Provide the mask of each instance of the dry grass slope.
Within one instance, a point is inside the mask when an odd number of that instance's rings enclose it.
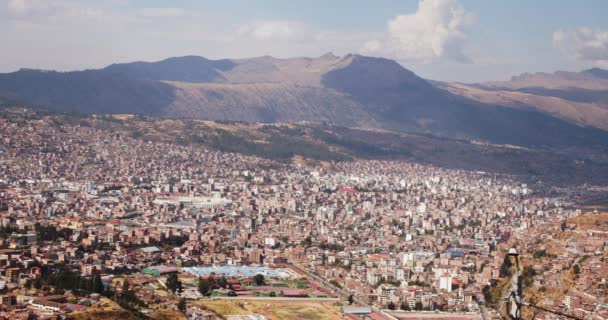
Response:
[[[272,320],[336,320],[341,319],[340,307],[327,303],[299,301],[279,301],[275,302],[263,301],[241,301],[219,300],[212,301],[202,300],[195,303],[201,305],[221,315],[234,315],[261,314]],[[244,303],[244,307],[240,307],[238,303]]]
[[[513,91],[495,90],[485,90],[480,88],[458,83],[449,83],[446,88],[450,92],[487,104],[508,106],[517,108],[532,109],[550,114],[566,120],[572,121],[582,125],[608,130],[608,108],[604,105],[571,101],[555,97],[545,96]]]

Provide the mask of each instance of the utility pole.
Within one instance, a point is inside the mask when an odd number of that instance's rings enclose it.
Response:
[[[508,252],[508,256],[515,259],[515,273],[512,279],[511,286],[506,296],[504,296],[500,305],[498,308],[499,313],[503,305],[506,301],[507,305],[507,313],[510,319],[515,320],[521,320],[521,308],[523,304],[522,289],[520,280],[519,267],[519,254],[515,248],[511,248]]]
[[[513,257],[515,261],[515,273],[512,279],[511,287],[498,308],[499,313],[503,304],[507,301],[507,313],[510,319],[515,320],[521,320],[521,314],[522,306],[532,307],[541,310],[554,314],[577,320],[583,320],[583,319],[575,316],[552,310],[523,301],[523,292],[522,283],[520,277],[520,263],[519,254],[515,248],[511,248],[508,252],[509,257]]]
[[[508,298],[508,313],[511,319],[516,320],[521,320],[521,309],[523,302],[521,281],[520,280],[520,273],[519,254],[515,248],[510,248],[508,254],[509,256],[514,258],[515,262],[515,274],[512,279],[511,287]]]

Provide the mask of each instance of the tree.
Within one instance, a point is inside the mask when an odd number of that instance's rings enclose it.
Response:
[[[534,268],[531,266],[525,266],[523,269],[522,275],[521,276],[524,289],[525,288],[532,286],[534,282],[534,276],[536,276],[536,272]]]
[[[276,297],[276,293],[273,291],[271,292],[270,292],[269,296],[272,297]]]
[[[256,274],[254,277],[254,280],[257,286],[261,286],[265,284],[265,279],[264,275],[260,274]]]
[[[304,241],[304,246],[306,247],[310,247],[312,244],[312,240],[310,236],[307,236]]]
[[[200,278],[198,284],[198,288],[199,292],[203,295],[208,295],[211,289],[211,284],[208,279],[204,279]]]
[[[37,277],[33,284],[33,285],[35,289],[40,290],[42,288],[43,284],[41,277]]]
[[[496,244],[492,242],[489,245],[489,251],[491,252],[496,251]]]
[[[128,279],[124,279],[122,284],[121,293],[124,294],[129,291],[130,288]]]
[[[419,302],[416,302],[415,306],[415,310],[417,311],[421,311],[423,308],[422,302],[418,301]]]
[[[396,308],[396,307],[395,303],[391,301],[391,302],[388,303],[387,308],[390,310],[395,310]]]
[[[132,306],[132,305],[136,305],[145,306],[145,303],[138,298],[133,290],[130,289],[130,287],[128,279],[124,279],[123,281],[122,288],[120,295],[119,295],[117,300],[118,304],[124,307],[128,308]]]
[[[350,294],[348,298],[348,301],[349,305],[352,305],[354,301],[354,298],[352,294]]]
[[[537,250],[533,252],[533,257],[534,259],[538,259],[546,256],[547,255],[545,250],[544,249],[542,250]]]
[[[561,231],[563,232],[565,231],[567,227],[566,220],[563,220],[560,227],[561,227]]]
[[[400,306],[400,309],[404,311],[410,311],[410,309],[409,304],[408,304],[404,302],[402,302]]]
[[[499,272],[499,276],[502,277],[510,277],[511,275],[511,270],[512,263],[509,255],[507,254],[506,254],[503,260],[503,263],[500,268]]]
[[[93,278],[92,280],[93,282],[91,291],[101,294],[104,290],[104,287],[101,278],[102,277],[98,274],[96,274]]]
[[[329,281],[329,283],[338,288],[342,288],[342,285],[334,279],[333,279]]]
[[[491,304],[493,300],[492,292],[491,291],[491,287],[488,285],[486,285],[482,290],[482,292],[484,296],[484,300],[486,304],[487,305]]]
[[[180,298],[178,303],[177,306],[178,310],[185,314],[187,309],[186,300],[184,298]]]
[[[177,275],[178,274],[172,273],[174,274],[169,275],[166,281],[166,286],[172,293],[181,292],[182,288],[181,280],[180,282]]]
[[[114,296],[114,289],[113,291],[111,285],[106,285],[102,293],[102,295],[106,297],[110,297]]]
[[[227,285],[227,280],[224,276],[220,276],[222,277],[218,278],[217,283],[220,287],[225,288],[229,285]]]

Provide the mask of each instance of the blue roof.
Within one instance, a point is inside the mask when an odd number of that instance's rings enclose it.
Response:
[[[274,278],[285,278],[290,275],[280,269],[273,269],[261,266],[243,266],[239,267],[227,266],[218,266],[216,267],[186,267],[182,269],[185,272],[198,276],[205,276],[213,273],[217,275],[222,275],[226,277],[251,277],[257,274],[261,274],[267,277]]]
[[[464,256],[464,252],[456,250],[451,250],[453,251],[450,251],[451,256],[454,257],[462,257]]]

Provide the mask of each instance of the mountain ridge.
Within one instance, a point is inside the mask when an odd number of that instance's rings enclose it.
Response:
[[[544,147],[557,147],[563,145],[608,145],[608,133],[570,119],[571,114],[556,114],[541,108],[516,108],[503,101],[484,101],[473,96],[454,91],[448,86],[423,79],[394,60],[351,54],[341,57],[327,54],[316,58],[304,57],[281,59],[268,56],[246,59],[226,59],[212,60],[197,56],[174,57],[154,62],[138,62],[113,64],[101,69],[66,72],[24,70],[0,75],[0,96],[27,101],[62,111],[71,110],[96,113],[127,113],[166,117],[257,122],[317,121],[350,127],[378,128],[406,132],[432,133],[448,137],[483,140],[494,143]],[[495,87],[487,90],[499,90]]]
[[[575,72],[558,71],[553,73],[526,73],[512,77],[509,81],[472,84],[435,82],[435,85],[458,95],[487,104],[499,104],[519,109],[536,110],[579,125],[595,127],[604,130],[608,130],[608,71],[597,68]]]

